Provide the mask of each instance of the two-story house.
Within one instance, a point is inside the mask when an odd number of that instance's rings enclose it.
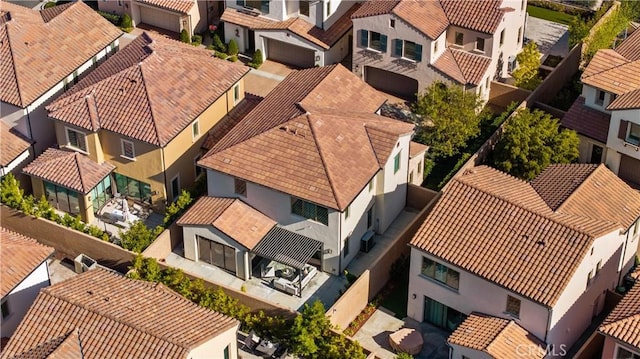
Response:
[[[635,187],[640,187],[640,31],[636,31],[614,49],[599,50],[585,69],[581,77],[583,85],[582,94],[573,104],[562,120],[562,125],[578,132],[580,139],[580,162],[597,163],[605,163],[617,175]]]
[[[3,339],[12,335],[36,298],[40,290],[50,285],[49,270],[47,260],[55,253],[53,248],[39,244],[36,240],[4,228],[0,226],[0,271],[2,275],[2,281],[0,287],[0,305],[1,309],[0,328],[0,333]]]
[[[543,350],[559,354],[566,352],[603,308],[606,290],[613,290],[632,266],[639,242],[640,195],[603,165],[585,164],[550,165],[531,182],[523,181],[486,166],[473,167],[459,177],[452,180],[410,243],[411,249],[408,314],[412,318],[452,330],[465,321],[465,317],[473,312],[512,321],[544,344]],[[491,326],[473,320],[468,324],[478,323],[474,330],[477,335],[490,335]],[[465,352],[454,350],[451,357],[460,359]]]
[[[350,16],[360,6],[352,1],[332,0],[317,1],[303,0],[290,1],[278,0],[251,1],[247,0],[225,0],[226,7],[221,19],[224,23],[225,42],[235,39],[241,51],[252,53],[259,48],[265,58],[303,68],[328,65],[338,63],[348,55],[351,42],[351,23]]]
[[[199,359],[211,358],[238,359],[237,332],[240,323],[232,318],[197,305],[161,284],[129,279],[116,272],[101,268],[96,268],[42,290],[3,351],[2,358],[36,357],[41,358],[154,358]]]
[[[21,188],[29,191],[31,187],[30,179],[21,172],[23,167],[34,158],[32,144],[30,140],[4,122],[0,121],[0,179],[11,172],[20,182]]]
[[[604,345],[601,359],[617,358],[624,359],[636,359],[640,358],[640,282],[636,281],[635,284],[607,317],[597,331],[605,337]]]
[[[34,194],[44,193],[56,208],[68,208],[65,198],[82,197],[78,211],[89,223],[94,215],[115,192],[152,206],[157,211],[162,211],[167,201],[175,201],[183,189],[190,189],[200,171],[195,166],[202,153],[200,148],[206,133],[244,97],[243,78],[248,68],[212,57],[210,52],[157,35],[143,33],[121,51],[110,58],[60,98],[47,107],[50,117],[55,124],[55,132],[59,146],[78,153],[82,160],[71,161],[67,151],[46,151],[67,163],[72,173],[85,173],[88,179],[81,182],[84,194],[69,186],[73,180],[61,174],[61,168],[45,163],[52,160],[52,156],[39,156],[26,168],[39,168],[39,173],[31,172]],[[105,173],[110,168],[114,173]]]
[[[245,270],[252,247],[258,256],[278,255],[275,260],[304,262],[314,256],[322,270],[338,276],[362,247],[366,250],[374,233],[383,233],[405,206],[409,163],[409,147],[414,125],[380,116],[377,112],[386,99],[340,64],[293,72],[239,121],[198,163],[207,170],[208,195],[212,197],[235,198],[239,201],[208,201],[209,215],[193,216],[189,212],[179,221],[184,227],[185,257],[194,260],[205,260],[212,245],[216,253],[224,253],[233,260],[232,266],[218,265],[245,279],[250,276]],[[226,216],[242,223],[251,217],[253,225],[244,230],[237,229],[232,233],[223,231]],[[225,210],[235,214],[222,214],[223,219],[218,219]]]
[[[2,90],[0,94],[0,120],[33,141],[36,156],[55,143],[55,133],[52,122],[47,117],[45,106],[78,81],[82,74],[93,69],[108,56],[117,50],[122,32],[81,1],[74,2],[37,11],[3,1],[0,4],[0,79]]]
[[[353,53],[352,70],[375,88],[407,98],[412,98],[435,81],[445,81],[461,85],[487,99],[491,80],[505,77],[515,64],[515,57],[522,47],[526,14],[526,0],[459,1],[455,0],[400,0],[390,1],[368,0],[352,15],[353,27]]]

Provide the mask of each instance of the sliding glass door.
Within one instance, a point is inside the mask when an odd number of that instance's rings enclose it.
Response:
[[[423,321],[445,329],[453,331],[464,321],[465,315],[437,301],[425,296],[424,303]]]
[[[210,240],[201,236],[197,236],[199,252],[198,258],[200,260],[226,270],[235,274],[237,273],[236,264],[236,252],[235,248],[219,243]]]

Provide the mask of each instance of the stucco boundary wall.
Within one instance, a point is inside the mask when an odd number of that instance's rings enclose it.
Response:
[[[407,206],[418,209],[419,213],[414,219],[392,242],[388,250],[380,255],[367,270],[365,270],[340,298],[326,312],[332,324],[343,330],[355,319],[366,306],[380,291],[386,285],[390,278],[390,269],[393,263],[404,254],[408,256],[410,252],[408,244],[413,237],[439,197],[440,193],[418,186],[409,184],[407,194]]]
[[[163,261],[182,240],[182,229],[174,222],[157,237],[152,244],[147,247],[142,253],[143,257],[153,258],[159,261]]]
[[[35,239],[41,243],[55,248],[56,252],[68,258],[73,259],[79,255],[84,254],[95,260],[101,265],[114,269],[125,274],[136,254],[114,244],[110,243],[43,218],[37,218],[0,204],[0,217],[2,226],[13,231],[20,233]]]

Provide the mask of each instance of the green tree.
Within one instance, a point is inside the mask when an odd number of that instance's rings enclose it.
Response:
[[[183,29],[180,33],[180,41],[186,43],[190,43],[189,35],[186,29]]]
[[[232,38],[229,42],[227,49],[228,49],[228,54],[232,56],[235,55],[237,55],[239,51],[238,48],[237,42],[233,39]]]
[[[193,198],[191,197],[191,193],[183,189],[180,194],[176,201],[172,203],[166,208],[165,212],[165,216],[163,220],[164,226],[167,227],[176,220],[193,201]]]
[[[401,352],[403,353],[398,353],[398,354],[395,359],[413,359],[413,356],[407,353]]]
[[[323,304],[318,299],[310,305],[306,304],[302,313],[294,318],[291,328],[291,333],[290,344],[293,352],[302,356],[309,356],[317,352],[319,348],[319,343],[325,335],[328,335],[331,328],[331,324],[325,314],[325,309]]]
[[[163,230],[162,226],[158,226],[153,230],[149,228],[141,221],[135,221],[128,230],[124,232],[120,231],[121,246],[126,249],[132,251],[139,253],[141,252],[152,243]]]
[[[528,180],[532,179],[551,163],[569,163],[575,161],[579,156],[578,150],[579,140],[574,130],[559,130],[558,120],[539,110],[530,111],[529,109],[521,110],[505,124],[503,136],[497,143],[493,153],[494,159],[494,164],[497,168],[517,177]]]
[[[213,35],[212,44],[214,49],[218,52],[226,53],[227,49],[225,44],[224,43],[220,38],[220,37],[217,33]]]
[[[125,13],[122,18],[121,27],[126,29],[134,27],[133,26],[131,16]]]
[[[527,44],[517,56],[518,68],[513,72],[512,76],[515,78],[515,86],[529,90],[534,90],[542,81],[538,71],[541,64],[540,57],[541,59],[541,54],[537,47],[536,43],[532,41]]]
[[[260,49],[257,49],[252,56],[252,61],[247,64],[252,67],[257,69],[258,68],[262,65],[263,61],[262,53]]]
[[[10,173],[2,178],[2,182],[0,182],[0,194],[2,203],[3,203],[13,208],[20,208],[24,198],[24,191],[20,187],[19,183],[12,173]]]
[[[439,81],[430,86],[420,95],[414,108],[414,112],[421,116],[422,120],[418,125],[418,139],[423,143],[431,146],[430,153],[435,157],[447,157],[458,153],[459,148],[463,147],[468,139],[475,136],[479,133],[481,120],[485,115],[481,110],[483,103],[479,95],[470,91],[465,91],[459,86],[447,86]]]

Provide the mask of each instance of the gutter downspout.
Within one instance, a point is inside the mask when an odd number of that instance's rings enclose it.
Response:
[[[621,256],[619,263],[618,278],[616,285],[616,287],[619,286],[623,277],[623,272],[622,270],[625,264],[624,261],[625,256],[626,258],[626,252],[628,245],[629,237],[630,233],[630,229],[628,229],[626,233],[625,240],[623,244],[623,246]]]
[[[168,194],[167,190],[168,186],[166,170],[164,154],[164,148],[161,148],[161,155],[162,167],[165,185],[164,192],[165,200],[165,207],[168,206],[168,198],[167,194]]]

